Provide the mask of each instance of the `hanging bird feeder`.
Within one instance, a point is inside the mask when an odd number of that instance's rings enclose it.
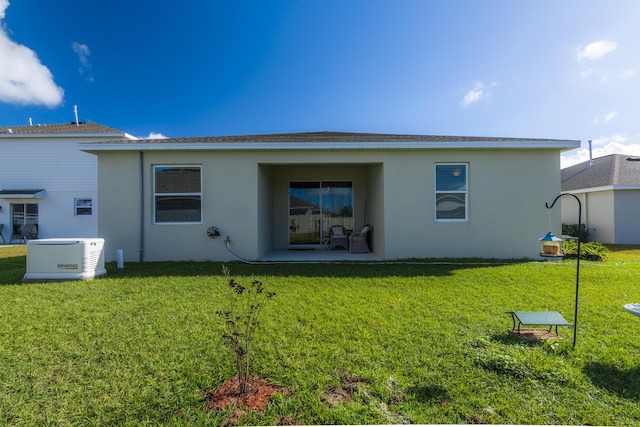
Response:
[[[555,236],[552,232],[548,232],[546,235],[539,239],[542,243],[542,247],[540,255],[546,257],[563,257],[561,250],[562,239]]]

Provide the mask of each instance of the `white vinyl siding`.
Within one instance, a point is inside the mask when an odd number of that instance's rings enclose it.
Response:
[[[3,169],[0,173],[1,189],[44,189],[43,197],[28,201],[39,205],[38,222],[38,238],[63,237],[97,237],[97,214],[76,216],[74,202],[76,198],[91,198],[94,206],[97,202],[97,156],[79,150],[78,143],[96,140],[79,135],[75,137],[29,138],[0,139],[2,154]],[[4,208],[0,215],[0,223],[10,224],[8,207],[10,203],[24,202],[26,200],[8,198],[0,201]]]

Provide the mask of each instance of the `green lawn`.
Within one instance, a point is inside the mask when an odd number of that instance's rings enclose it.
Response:
[[[640,301],[640,248],[615,247],[607,263],[582,262],[578,340],[575,350],[571,348],[572,329],[561,330],[563,344],[525,343],[505,332],[512,325],[507,310],[557,310],[573,323],[575,261],[490,264],[486,261],[434,263],[429,260],[400,264],[347,264],[249,265],[229,262],[232,277],[247,282],[256,277],[277,294],[264,311],[253,345],[260,351],[253,358],[254,373],[290,390],[292,394],[276,396],[267,411],[245,412],[238,425],[457,423],[640,425],[640,318],[623,311],[622,304]],[[121,271],[109,264],[107,277],[89,281],[21,285],[25,262],[24,246],[0,248],[0,425],[220,425],[230,411],[204,412],[205,394],[235,373],[232,353],[224,346],[216,310],[225,307],[226,283],[219,263],[163,263],[127,264]],[[349,400],[331,404],[327,392],[339,390],[341,377],[358,378]]]

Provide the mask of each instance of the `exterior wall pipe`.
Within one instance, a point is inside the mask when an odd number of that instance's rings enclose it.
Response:
[[[139,258],[140,262],[144,262],[144,155],[143,151],[139,151],[139,157],[140,165],[139,163],[140,175],[140,233],[139,237],[140,241]]]

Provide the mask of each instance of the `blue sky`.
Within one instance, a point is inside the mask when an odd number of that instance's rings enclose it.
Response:
[[[614,153],[640,155],[640,1],[596,0],[410,0],[172,1],[0,0],[0,125],[60,123],[74,120],[73,106],[77,104],[80,120],[98,122],[143,138],[151,135],[172,137],[313,131],[337,131],[548,138],[583,140],[583,148],[563,154],[563,166],[588,159],[587,140],[593,140],[594,157]]]

